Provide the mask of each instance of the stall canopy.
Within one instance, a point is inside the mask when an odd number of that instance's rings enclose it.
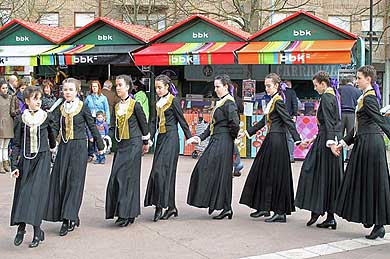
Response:
[[[74,30],[62,28],[56,28],[44,25],[24,21],[16,19],[12,20],[12,21],[0,28],[0,66],[38,66],[38,55],[43,52],[56,47],[60,40],[62,38],[71,33]]]
[[[150,38],[158,33],[143,26],[130,24],[110,19],[111,18],[102,17],[96,19],[90,23],[71,34],[61,40],[63,45],[41,54],[41,65],[63,65],[86,64],[131,64],[130,53],[144,47]]]
[[[353,62],[352,57],[352,50],[357,40],[357,36],[333,25],[305,11],[300,11],[273,25],[262,30],[250,37],[248,45],[238,51],[238,59],[240,64],[350,64]]]
[[[236,64],[236,59],[234,51],[238,50],[246,44],[249,34],[235,27],[209,19],[201,15],[194,15],[159,34],[151,39],[152,45],[140,51],[134,53],[135,65],[153,65],[157,66],[172,65],[193,65],[216,64]]]

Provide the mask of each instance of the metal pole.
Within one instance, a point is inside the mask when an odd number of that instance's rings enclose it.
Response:
[[[108,64],[108,80],[112,79],[111,78],[111,66],[112,65]]]
[[[370,10],[369,27],[369,57],[368,64],[371,65],[372,63],[372,49],[373,51],[372,45],[373,27],[373,0],[370,0]]]

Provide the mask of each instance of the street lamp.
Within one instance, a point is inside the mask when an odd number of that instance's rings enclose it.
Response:
[[[373,27],[373,0],[370,0],[370,9],[369,26],[369,59],[368,61],[369,65],[372,65],[372,49],[373,51],[372,45]]]

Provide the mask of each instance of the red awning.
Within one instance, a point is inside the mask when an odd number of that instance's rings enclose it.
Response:
[[[159,43],[153,44],[149,47],[138,52],[134,53],[135,63],[137,65],[152,65],[156,66],[177,65],[195,65],[218,64],[237,64],[234,52],[244,46],[247,43],[241,42],[211,42],[209,43]]]

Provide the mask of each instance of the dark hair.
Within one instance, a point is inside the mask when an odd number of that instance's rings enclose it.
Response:
[[[101,93],[102,87],[99,81],[98,80],[94,80],[90,82],[90,94],[91,94],[93,93],[92,88],[92,84],[96,83],[98,86],[98,94],[100,97]]]
[[[8,84],[6,80],[4,79],[0,79],[0,87],[5,84],[7,85],[8,88]]]
[[[139,80],[137,80],[132,83],[134,84],[132,85],[137,86],[137,92],[142,91],[146,92],[146,86]]]
[[[371,65],[367,65],[360,67],[357,71],[357,72],[361,72],[365,77],[370,77],[371,79],[371,85],[375,91],[375,92],[379,106],[381,103],[381,96],[379,86],[376,81],[377,76],[376,69]]]
[[[18,91],[23,85],[28,86],[29,85],[27,80],[24,78],[22,80],[21,78],[18,82],[18,84],[16,88]]]
[[[126,85],[128,85],[130,89],[133,87],[133,84],[131,76],[129,75],[121,74],[123,75],[120,75],[116,76],[116,80],[118,80],[123,79]]]
[[[37,86],[28,86],[23,92],[23,99],[26,100],[32,98],[30,97],[34,97],[38,94],[40,94],[42,98],[43,94],[41,87]]]
[[[223,85],[227,85],[228,87],[228,91],[233,97],[234,95],[234,87],[231,80],[230,76],[226,74],[219,74],[221,75],[217,75],[214,79],[215,80],[220,80],[222,84]]]
[[[328,73],[324,71],[319,71],[313,76],[312,80],[316,80],[319,83],[325,82],[327,86],[327,87],[331,86],[330,77]]]
[[[371,84],[373,84],[376,80],[377,75],[376,73],[376,69],[371,65],[367,65],[360,67],[357,71],[357,72],[361,72],[365,77],[371,77]]]
[[[172,95],[176,96],[178,92],[177,91],[175,86],[172,82],[170,78],[167,75],[163,74],[159,74],[155,79],[155,81],[159,81],[163,83],[163,84],[168,86],[168,90]]]
[[[355,79],[355,76],[353,75],[346,75],[345,77],[341,79],[341,85],[346,85],[350,83],[354,83]]]
[[[96,118],[98,115],[102,115],[104,118],[105,114],[103,111],[98,111],[96,114]]]

